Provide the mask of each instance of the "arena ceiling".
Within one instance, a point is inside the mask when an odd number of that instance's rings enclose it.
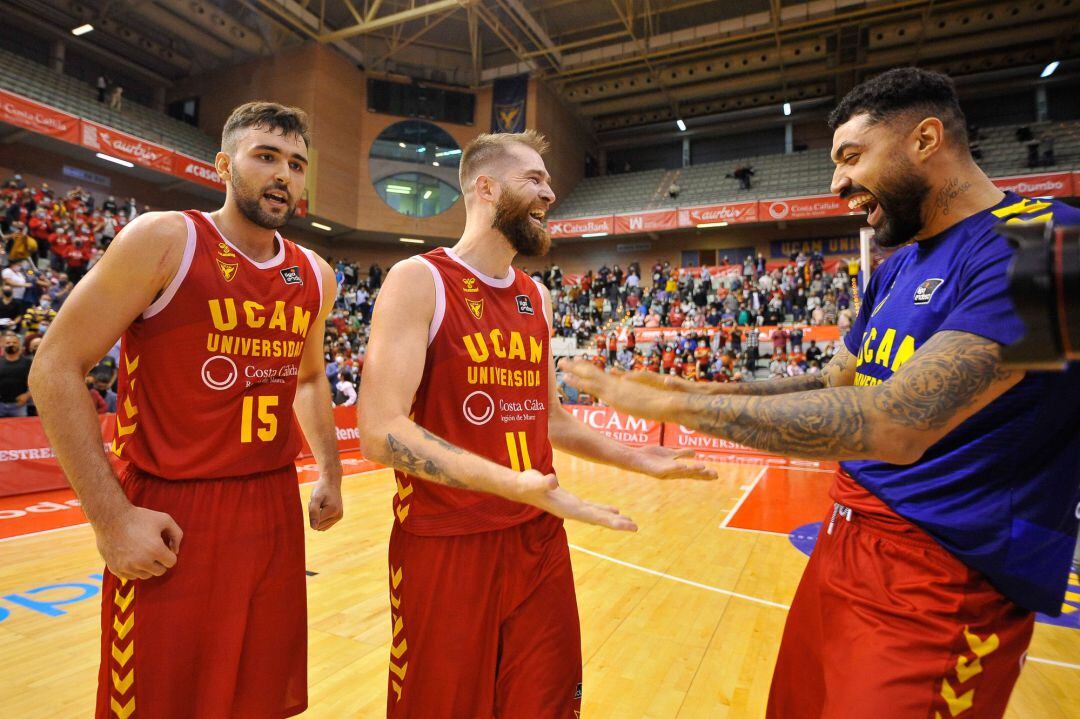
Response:
[[[474,87],[504,76],[527,73],[543,78],[577,113],[605,146],[637,141],[648,131],[671,133],[675,119],[682,118],[693,132],[706,132],[717,124],[775,118],[781,104],[789,101],[796,113],[826,106],[865,76],[894,65],[913,64],[949,71],[969,95],[1001,92],[1012,83],[1033,81],[1031,72],[1052,59],[1065,60],[1056,81],[1076,80],[1080,66],[1080,0],[397,0],[3,0],[2,4],[60,28],[91,21],[100,29],[83,40],[140,65],[167,81],[271,53],[300,42],[315,41],[330,45],[370,72],[444,85]]]

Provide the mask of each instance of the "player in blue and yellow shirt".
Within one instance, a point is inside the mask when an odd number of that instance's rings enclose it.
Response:
[[[763,450],[805,458],[842,460],[831,494],[835,502],[807,566],[789,614],[774,675],[767,716],[771,719],[1001,718],[1031,638],[1034,611],[1059,614],[1080,511],[1080,370],[1027,374],[1002,367],[999,349],[1023,336],[1024,327],[1007,294],[1007,269],[1013,250],[996,228],[1000,223],[1045,222],[1080,225],[1080,211],[1058,201],[1025,198],[997,189],[970,157],[964,118],[949,78],[915,68],[893,69],[853,89],[833,112],[833,191],[855,208],[863,208],[881,246],[901,247],[872,274],[857,318],[841,350],[821,374],[756,383],[707,385],[674,393],[637,374],[620,380],[575,362],[567,380],[625,412],[686,425]]]

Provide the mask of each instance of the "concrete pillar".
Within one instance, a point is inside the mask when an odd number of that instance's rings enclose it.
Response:
[[[790,122],[785,123],[785,154],[789,154],[793,153],[793,123],[789,121]]]
[[[1045,84],[1038,84],[1036,87],[1035,102],[1036,100],[1036,122],[1044,122],[1049,119],[1048,102]]]
[[[682,141],[682,167],[689,167],[691,164],[691,155],[690,138],[684,137]]]
[[[53,71],[57,73],[62,73],[64,68],[66,45],[63,40],[56,40],[51,44],[50,57],[50,66]]]
[[[604,148],[600,148],[598,154],[598,174],[604,177],[607,173],[607,150]]]
[[[163,86],[154,87],[153,94],[153,102],[152,107],[159,112],[165,112],[166,102],[166,88]]]

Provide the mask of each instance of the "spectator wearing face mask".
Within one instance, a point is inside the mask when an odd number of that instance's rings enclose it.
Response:
[[[0,295],[0,325],[7,326],[17,325],[23,314],[23,304],[13,297],[13,289],[5,284]]]
[[[97,366],[93,369],[88,378],[92,387],[102,399],[105,404],[106,412],[115,413],[117,408],[117,394],[113,391],[112,386],[114,377],[112,372],[106,367]]]
[[[31,283],[24,273],[24,263],[16,263],[5,268],[0,275],[5,289],[11,289],[13,297],[20,306],[24,306],[23,299],[27,289]]]
[[[23,355],[22,342],[14,332],[7,332],[2,337],[3,358],[0,362],[0,417],[27,417],[27,404],[30,399],[28,382],[31,360]]]

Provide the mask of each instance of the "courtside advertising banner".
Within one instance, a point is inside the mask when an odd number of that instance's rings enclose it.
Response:
[[[0,496],[5,496],[67,488],[69,485],[51,447],[38,417],[21,418],[8,418],[0,421],[0,490]],[[121,463],[109,450],[109,443],[105,438],[111,438],[115,421],[115,414],[99,415],[104,451],[116,468]]]
[[[656,421],[636,418],[610,408],[584,405],[564,405],[565,409],[591,429],[601,432],[609,438],[629,446],[661,445],[662,424]]]
[[[613,233],[614,219],[612,215],[604,215],[584,218],[551,220],[548,226],[550,234],[553,238],[580,237],[587,235],[603,235]]]
[[[627,234],[647,232],[655,232],[676,229],[677,225],[676,218],[676,210],[672,209],[647,212],[631,213],[614,216],[614,234]]]
[[[219,176],[215,167],[211,164],[177,152],[172,157],[172,174],[187,180],[205,185],[221,191],[225,191],[225,184]]]
[[[726,454],[736,457],[747,455],[752,455],[760,459],[765,453],[739,444],[731,441],[713,436],[688,428],[676,423],[664,423],[663,446],[675,449],[692,449],[699,452]],[[786,459],[778,456],[774,459],[779,463],[787,463]]]
[[[1069,197],[1074,195],[1073,176],[1068,172],[1058,172],[996,178],[991,180],[1000,190],[1011,191],[1027,197]]]
[[[758,201],[748,201],[684,208],[678,209],[678,226],[684,228],[702,225],[716,225],[724,223],[729,224],[758,222]]]
[[[38,133],[76,144],[79,144],[79,119],[71,115],[12,93],[0,89],[0,121]]]
[[[819,218],[855,214],[848,209],[846,200],[842,200],[834,194],[760,201],[759,217],[763,220],[797,220]]]
[[[81,124],[81,143],[84,147],[149,168],[171,174],[173,170],[173,151],[159,145],[95,123],[83,120]]]

